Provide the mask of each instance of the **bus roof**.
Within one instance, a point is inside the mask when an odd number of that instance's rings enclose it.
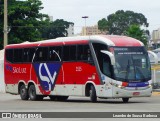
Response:
[[[76,44],[89,43],[90,41],[93,42],[105,43],[110,46],[144,46],[143,43],[136,39],[129,37],[125,36],[113,35],[94,35],[92,36],[84,36],[68,37],[61,37],[54,39],[45,40],[41,41],[28,43],[16,44],[9,45],[5,48],[10,48],[23,47],[40,46],[40,45],[44,46],[53,45],[59,45],[72,44]]]

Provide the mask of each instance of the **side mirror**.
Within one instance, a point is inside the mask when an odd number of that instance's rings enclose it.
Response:
[[[101,50],[101,52],[109,56],[111,60],[111,64],[114,65],[115,65],[115,59],[114,55],[110,52],[105,50]]]
[[[148,51],[148,54],[152,55],[154,60],[154,64],[158,64],[158,57],[154,52],[150,51]]]

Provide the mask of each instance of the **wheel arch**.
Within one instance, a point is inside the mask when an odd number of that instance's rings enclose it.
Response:
[[[32,85],[36,86],[36,84],[33,80],[29,80],[27,85],[27,89],[28,88]]]
[[[85,96],[89,97],[90,96],[89,92],[91,88],[92,84],[95,88],[96,89],[96,87],[95,83],[91,81],[88,81],[85,85]],[[96,90],[96,94],[97,94],[97,90]]]
[[[27,84],[26,84],[24,80],[20,80],[18,84],[18,94],[20,94],[20,87],[23,85],[25,85],[25,88]]]

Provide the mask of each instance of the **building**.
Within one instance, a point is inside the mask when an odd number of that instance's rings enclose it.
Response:
[[[49,16],[50,23],[51,22],[53,22],[53,16]]]
[[[81,35],[95,35],[102,34],[102,32],[98,29],[98,25],[93,25],[95,26],[91,26],[83,27],[82,30]]]
[[[70,28],[66,29],[68,34],[67,36],[69,37],[74,36],[74,23],[70,24],[69,23],[69,27]]]
[[[160,28],[157,30],[153,30],[152,35],[152,40],[156,41],[155,42],[160,39]]]
[[[151,41],[154,47],[155,48],[156,48],[160,47],[160,28],[156,30],[153,30],[152,35],[152,40]]]

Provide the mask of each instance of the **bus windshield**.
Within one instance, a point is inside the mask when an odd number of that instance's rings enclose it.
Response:
[[[128,82],[143,82],[147,81],[151,79],[151,69],[149,60],[147,51],[146,51],[144,47],[112,47],[111,49],[115,56],[115,64],[113,68],[114,68],[114,76],[116,80]]]

